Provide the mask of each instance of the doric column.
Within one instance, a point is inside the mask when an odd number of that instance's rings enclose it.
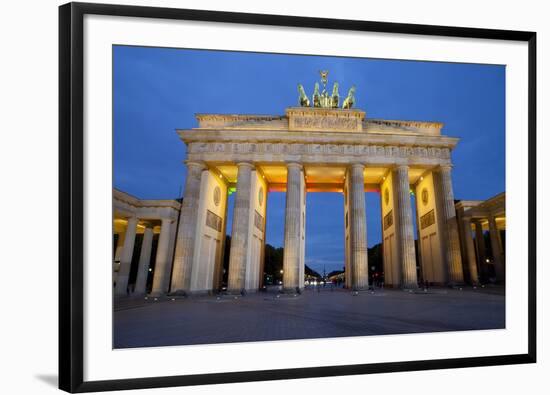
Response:
[[[490,239],[493,254],[495,273],[497,282],[504,282],[504,269],[502,249],[499,235],[496,223],[494,216],[489,216],[488,218]]]
[[[350,182],[349,183],[349,205],[348,218],[350,229],[350,247],[351,271],[352,275],[351,282],[351,286],[353,290],[368,289],[368,261],[367,238],[364,181],[364,164],[353,164],[349,171]]]
[[[206,168],[204,163],[194,162],[187,162],[187,174],[185,192],[181,207],[179,225],[177,236],[173,267],[171,290],[173,292],[184,292],[189,290],[191,278],[191,271],[193,263],[194,250],[195,242],[201,180],[202,171]]]
[[[245,287],[247,252],[248,245],[250,212],[251,176],[254,166],[249,163],[243,162],[238,164],[238,171],[236,192],[233,215],[228,278],[228,291],[231,293],[240,293]]]
[[[402,165],[397,167],[394,172],[397,202],[396,212],[397,216],[397,227],[399,255],[401,259],[402,273],[402,286],[405,288],[418,288],[414,239],[414,234],[410,193],[408,166]]]
[[[125,237],[125,231],[120,233],[117,241],[117,245],[115,251],[115,255],[114,260],[116,261],[120,261],[124,245]]]
[[[294,292],[300,287],[300,233],[301,199],[301,174],[302,166],[297,163],[289,163],[287,166],[287,186],[286,197],[284,247],[283,268],[283,287],[285,291]]]
[[[454,285],[463,283],[463,273],[461,261],[460,248],[458,233],[453,188],[451,178],[451,165],[442,165],[439,169],[440,198],[442,203],[442,211],[443,221],[445,225],[444,233],[446,234],[445,252],[446,256],[448,279],[449,284]]]
[[[119,267],[120,269],[120,261],[124,245],[125,235],[125,231],[118,234],[119,236],[117,240],[117,244],[115,249],[115,253],[113,263],[113,283],[116,283]]]
[[[135,293],[142,294],[146,292],[146,286],[148,275],[152,247],[153,235],[153,231],[152,227],[148,224],[144,232],[140,255],[135,288]]]
[[[131,265],[137,227],[138,221],[137,217],[130,217],[128,221],[126,230],[123,250],[121,254],[121,261],[117,279],[115,291],[116,295],[126,295],[127,291],[129,276]]]
[[[158,243],[153,278],[153,282],[151,294],[154,295],[160,295],[166,293],[168,290],[168,283],[170,276],[170,262],[168,261],[169,253],[169,245],[171,229],[171,220],[164,218],[161,221],[161,228]]]
[[[478,272],[476,261],[476,257],[475,253],[474,244],[472,236],[471,223],[471,217],[462,217],[463,232],[464,238],[466,257],[470,274],[470,280],[473,286],[479,283]]]
[[[480,220],[475,220],[475,238],[476,246],[478,254],[477,259],[479,270],[482,274],[486,275],[487,272],[486,267],[487,269],[485,250],[485,244],[482,224]]]

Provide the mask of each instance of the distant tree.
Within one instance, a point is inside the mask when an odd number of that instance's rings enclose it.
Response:
[[[282,281],[282,276],[281,271],[283,268],[283,264],[284,250],[282,247],[276,248],[266,243],[265,247],[264,260],[264,271],[265,275],[270,277],[274,283],[275,282]]]

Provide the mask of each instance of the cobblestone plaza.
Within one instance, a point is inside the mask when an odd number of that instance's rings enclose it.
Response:
[[[325,338],[348,336],[385,335],[413,333],[473,330],[500,329],[505,327],[505,308],[503,288],[497,286],[474,289],[470,287],[461,289],[436,288],[411,292],[395,289],[378,289],[373,292],[350,293],[347,289],[326,287],[308,288],[300,295],[279,294],[274,289],[244,297],[224,296],[209,296],[190,298],[130,298],[117,302],[114,314],[114,348],[121,348],[280,340]]]

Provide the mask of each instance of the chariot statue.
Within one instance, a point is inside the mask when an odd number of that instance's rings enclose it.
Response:
[[[309,107],[310,105],[310,101],[306,94],[304,89],[302,85],[298,83],[299,101],[300,106],[305,107]]]
[[[339,86],[337,82],[335,82],[333,86],[333,90],[331,100],[331,107],[334,108],[338,108],[339,102],[339,95],[338,90]]]
[[[344,101],[342,107],[344,109],[351,109],[355,102],[355,86],[352,86],[349,91],[347,96]]]
[[[321,96],[319,92],[319,85],[316,81],[314,88],[313,99],[313,103],[314,107],[321,107]]]
[[[321,92],[319,82],[315,83],[312,97],[312,101],[310,101],[302,85],[303,84],[298,84],[298,89],[299,97],[298,102],[300,107],[308,107],[312,106],[315,108],[331,108],[335,109],[339,108],[340,103],[339,88],[338,81],[333,84],[332,94],[328,94],[326,87],[327,87],[329,70],[320,70],[319,72],[323,88]],[[355,104],[355,86],[352,86],[342,104],[342,109],[351,109]]]

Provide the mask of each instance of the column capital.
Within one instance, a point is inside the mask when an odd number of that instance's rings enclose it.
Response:
[[[207,168],[206,164],[202,161],[198,161],[186,160],[183,162],[189,167],[197,168],[201,168],[203,170]]]
[[[404,164],[399,164],[401,165],[397,165],[393,168],[396,170],[407,170],[407,171],[409,170],[409,166]]]
[[[143,227],[144,225],[146,229],[150,229],[154,228],[153,222],[152,224],[150,221],[143,221]]]
[[[354,168],[359,168],[364,169],[365,167],[366,166],[362,163],[356,162],[358,163],[353,163],[349,166],[353,169]]]
[[[444,172],[450,172],[452,170],[453,166],[454,165],[448,164],[443,164],[438,166],[437,171]]]
[[[243,167],[247,167],[251,169],[253,169],[255,168],[254,164],[250,162],[246,162],[242,161],[243,162],[238,162],[236,163],[239,168]]]
[[[301,170],[303,167],[301,163],[295,162],[290,162],[286,163],[287,168],[297,168]]]

